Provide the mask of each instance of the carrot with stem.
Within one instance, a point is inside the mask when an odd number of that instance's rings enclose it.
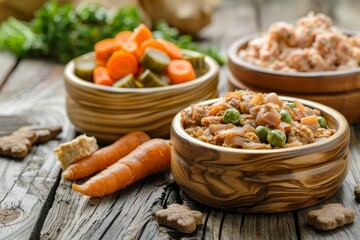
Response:
[[[103,66],[97,66],[94,68],[93,75],[93,80],[95,84],[106,85],[106,86],[110,86],[112,85],[114,81],[111,77],[107,68]]]
[[[72,184],[72,188],[84,195],[94,197],[100,197],[111,194],[128,186],[137,181],[146,177],[146,176],[166,170],[170,166],[171,148],[168,141],[161,139],[152,139],[142,144],[129,154],[98,174],[88,180],[88,181],[81,185],[76,184]]]
[[[195,79],[196,77],[195,71],[193,67],[189,61],[180,59],[176,59],[178,60],[172,60],[167,67],[167,69],[168,75],[172,84],[177,84],[186,82]]]
[[[63,172],[63,177],[68,180],[75,180],[90,176],[105,169],[109,166],[116,162],[121,158],[127,155],[137,147],[143,143],[149,140],[150,138],[147,134],[141,131],[135,131],[127,134],[123,136],[112,144],[106,147],[100,149],[91,155],[86,157],[71,165]]]

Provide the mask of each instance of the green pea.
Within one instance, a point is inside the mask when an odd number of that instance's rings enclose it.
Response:
[[[289,112],[283,109],[280,111],[281,119],[281,120],[287,123],[290,123],[292,118]]]
[[[296,108],[296,104],[295,103],[291,103],[289,102],[284,105],[287,106],[291,108]]]
[[[286,137],[285,133],[280,130],[275,129],[270,131],[267,136],[267,140],[270,145],[274,147],[283,147],[285,145],[286,141]]]
[[[223,117],[223,122],[226,123],[231,123],[235,125],[239,124],[240,120],[240,113],[237,109],[233,108],[232,108],[225,110]]]
[[[268,127],[264,126],[258,126],[255,130],[256,135],[258,136],[261,141],[261,142],[266,143],[267,143],[267,138],[268,134],[270,131],[270,129]]]
[[[327,128],[328,125],[326,119],[324,117],[320,116],[318,118],[318,122],[321,127],[323,128]]]

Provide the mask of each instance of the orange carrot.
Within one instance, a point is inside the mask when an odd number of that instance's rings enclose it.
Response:
[[[147,48],[151,47],[161,51],[166,54],[167,54],[167,50],[164,44],[162,43],[157,39],[149,39],[145,41],[140,45],[137,56],[140,57],[141,57]]]
[[[183,54],[180,48],[178,47],[174,44],[166,40],[162,39],[157,39],[160,43],[164,44],[165,47],[168,55],[171,59],[181,59],[183,58]]]
[[[121,44],[123,50],[127,52],[132,53],[135,57],[138,49],[138,44],[136,42],[132,41],[126,41]]]
[[[107,68],[103,66],[96,66],[93,72],[93,79],[95,84],[105,85],[110,86],[112,85],[114,81],[111,77]]]
[[[131,31],[122,31],[118,33],[117,33],[114,38],[121,44],[127,41],[128,41],[128,40],[131,36],[134,33]]]
[[[120,43],[113,38],[107,38],[109,39],[104,39],[97,42],[94,46],[95,55],[96,61],[98,64],[99,65],[104,65],[113,52],[121,49],[121,47]]]
[[[314,115],[310,115],[312,116],[308,116],[301,118],[300,123],[304,125],[307,125],[310,129],[315,130],[320,126],[318,122],[318,117]]]
[[[137,28],[135,28],[133,33],[129,38],[129,40],[137,42],[139,46],[145,41],[152,38],[152,33],[148,27],[147,29],[147,26],[141,23],[142,24],[139,24]]]
[[[111,77],[115,79],[119,79],[124,76],[128,74],[132,74],[135,75],[137,71],[138,66],[138,62],[136,58],[133,54],[120,50],[122,51],[118,51],[114,52],[108,60],[106,64],[106,66],[109,71]]]
[[[103,170],[117,161],[128,154],[141,144],[149,140],[149,136],[145,133],[140,131],[135,131],[127,134],[122,137],[109,146],[100,149],[93,154],[80,160],[77,162],[69,166],[63,173],[64,178],[70,180],[75,180],[80,179],[86,177]]]
[[[160,139],[152,139],[140,145],[133,151],[109,167],[93,177],[83,184],[82,185],[72,184],[72,188],[84,195],[95,197],[101,197],[105,195],[111,194],[126,187],[135,182],[146,177],[146,176],[166,170],[170,166],[171,148],[167,140]]]
[[[182,60],[178,59],[180,60],[172,60],[168,66],[167,67],[167,71],[172,85],[173,84],[177,84],[186,82],[195,79],[196,76],[195,71],[190,62],[186,60]]]

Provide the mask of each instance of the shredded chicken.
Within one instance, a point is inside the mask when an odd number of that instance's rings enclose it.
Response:
[[[193,137],[205,142],[221,146],[233,148],[252,149],[265,149],[278,148],[279,146],[272,147],[272,145],[266,141],[262,140],[256,131],[256,127],[264,126],[272,130],[279,130],[285,134],[286,138],[286,142],[282,147],[294,147],[312,143],[331,136],[337,131],[329,127],[323,128],[318,124],[317,117],[322,115],[319,110],[310,108],[297,101],[290,103],[279,98],[276,93],[265,94],[248,91],[232,92],[226,93],[223,99],[209,106],[197,105],[192,105],[189,109],[182,111],[181,115],[182,119],[182,123],[186,132]],[[238,123],[224,122],[224,112],[230,108],[234,108],[240,112],[240,118]],[[285,122],[282,118],[281,111],[289,113],[290,121]],[[316,121],[309,121],[309,116]],[[288,107],[292,104],[295,108]]]
[[[283,22],[276,22],[271,25],[266,33],[261,36],[250,41],[247,48],[240,51],[239,56],[248,62],[269,69],[287,72],[313,72],[341,70],[355,68],[360,66],[360,34],[353,36],[344,35],[340,30],[333,26],[332,20],[323,14],[315,14],[311,12],[306,16],[299,19],[295,25]]]

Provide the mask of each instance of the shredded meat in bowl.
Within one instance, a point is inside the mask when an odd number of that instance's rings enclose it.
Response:
[[[250,91],[239,90],[241,91],[229,92],[219,101],[210,105],[206,105],[194,104],[188,109],[181,111],[181,117],[182,125],[187,133],[193,137],[208,143],[231,148],[254,149],[266,149],[295,147],[312,143],[331,136],[337,131],[328,126],[325,118],[321,116],[321,111],[303,105],[298,101],[290,102],[281,100],[276,93],[257,93]],[[263,132],[261,128],[269,129],[264,139]],[[274,140],[270,135],[277,135]],[[277,143],[283,139],[283,143],[279,144]],[[227,116],[228,112],[232,112],[231,114]],[[276,138],[280,135],[280,140]]]
[[[239,56],[246,61],[252,64],[268,69],[286,72],[310,72],[329,71],[344,70],[360,67],[360,34],[349,36],[343,33],[337,28],[333,24],[331,19],[323,14],[318,14],[310,13],[306,16],[299,19],[295,25],[283,22],[279,22],[273,23],[265,33],[249,42],[247,47],[239,52]]]

